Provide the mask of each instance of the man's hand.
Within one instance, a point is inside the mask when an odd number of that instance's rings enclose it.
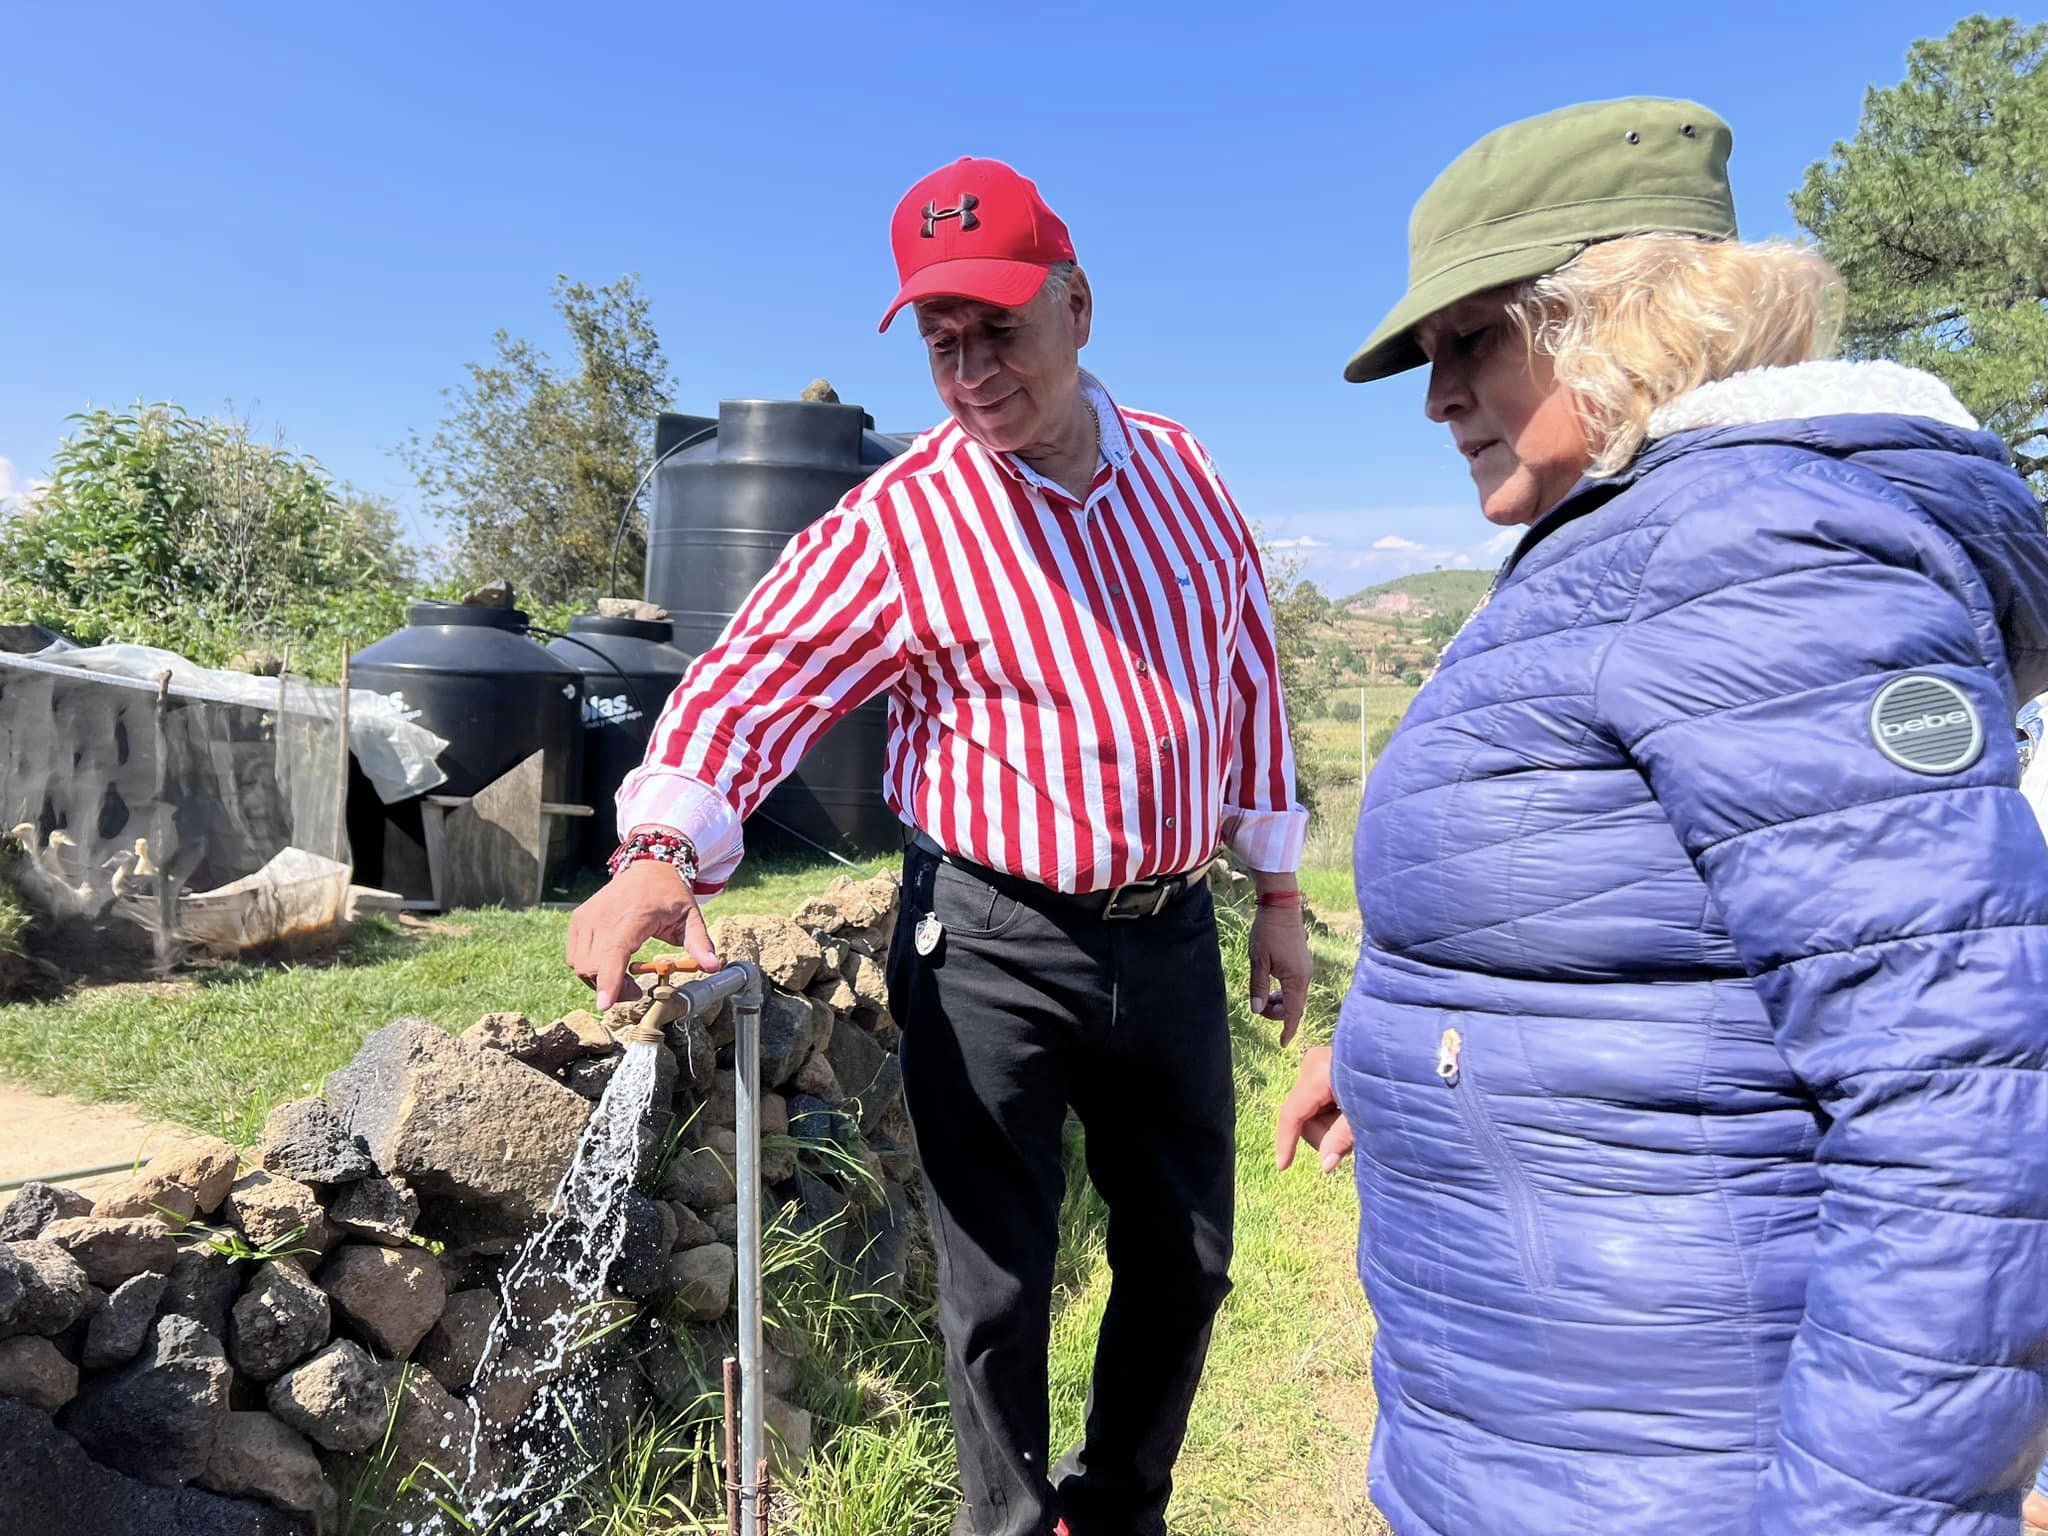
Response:
[[[681,946],[708,972],[721,966],[694,895],[675,867],[655,859],[641,859],[627,866],[573,914],[565,950],[572,969],[595,986],[600,1011],[623,998],[638,997],[638,987],[627,978],[627,964],[649,938]]]
[[[1305,1141],[1318,1152],[1323,1173],[1333,1172],[1355,1145],[1352,1129],[1337,1104],[1331,1079],[1332,1047],[1322,1046],[1305,1051],[1295,1084],[1280,1108],[1276,1130],[1276,1166],[1283,1171],[1291,1167],[1299,1142]]]
[[[1250,1006],[1253,1014],[1282,1020],[1281,1045],[1290,1043],[1302,1021],[1313,968],[1302,912],[1298,905],[1257,908],[1250,931]]]

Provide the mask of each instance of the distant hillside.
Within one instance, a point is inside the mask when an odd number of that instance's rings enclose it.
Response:
[[[1493,580],[1495,572],[1463,569],[1443,569],[1408,575],[1370,587],[1340,601],[1336,606],[1351,612],[1402,611],[1420,614],[1450,613],[1462,617],[1476,606]],[[1397,602],[1402,598],[1409,600],[1404,604]]]
[[[1316,689],[1344,694],[1354,687],[1396,682],[1412,689],[1434,670],[1441,652],[1485,594],[1494,573],[1459,569],[1419,573],[1386,582],[1334,602],[1312,623],[1306,636]]]

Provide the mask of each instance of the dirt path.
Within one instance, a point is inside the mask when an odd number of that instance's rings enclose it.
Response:
[[[134,1161],[171,1133],[140,1117],[129,1107],[116,1104],[89,1104],[61,1096],[50,1096],[0,1081],[0,1184],[35,1176]],[[90,1179],[65,1181],[66,1185],[94,1195],[120,1182],[124,1175],[117,1173]],[[12,1198],[12,1190],[0,1189],[0,1206]]]

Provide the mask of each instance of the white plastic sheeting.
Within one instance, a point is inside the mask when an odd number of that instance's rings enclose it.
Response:
[[[407,718],[401,706],[384,694],[351,687],[348,700],[349,747],[357,763],[386,805],[411,798],[447,782],[437,760],[448,741]],[[179,694],[266,708],[277,708],[281,693],[278,680],[230,670],[202,668],[171,651],[139,645],[111,644],[84,648],[53,648],[36,654],[34,660],[153,683],[167,672]],[[287,710],[297,699],[326,714],[337,714],[340,689],[293,680],[285,699]]]

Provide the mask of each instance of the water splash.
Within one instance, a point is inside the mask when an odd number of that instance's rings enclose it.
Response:
[[[582,1135],[541,1230],[523,1244],[500,1278],[501,1311],[489,1330],[468,1397],[476,1410],[452,1488],[441,1492],[463,1532],[546,1530],[553,1526],[579,1484],[577,1427],[599,1424],[602,1411],[585,1347],[622,1313],[606,1305],[604,1284],[627,1236],[627,1207],[641,1156],[640,1126],[652,1102],[657,1081],[658,1047],[630,1044]],[[418,1525],[418,1536],[449,1536],[448,1513],[438,1513]]]

